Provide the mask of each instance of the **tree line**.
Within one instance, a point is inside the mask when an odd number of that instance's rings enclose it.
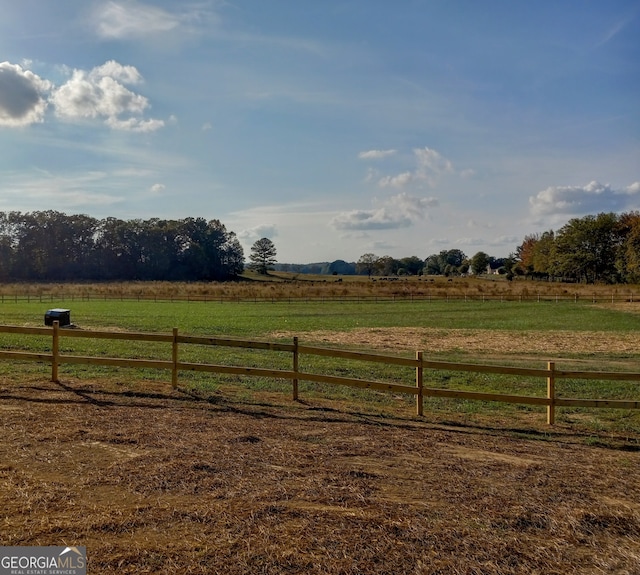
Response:
[[[111,217],[98,219],[85,215],[68,215],[56,211],[0,212],[0,280],[37,281],[54,281],[87,280],[98,281],[157,280],[196,281],[227,280],[238,276],[244,270],[244,255],[242,247],[233,232],[228,231],[220,221],[197,218],[166,220],[157,218],[124,220]]]
[[[354,273],[369,275],[441,275],[450,276],[491,273],[504,274],[508,280],[520,276],[537,279],[589,283],[640,283],[640,212],[635,211],[621,214],[603,213],[572,219],[559,230],[527,235],[513,254],[503,258],[496,258],[480,250],[470,258],[460,249],[444,250],[423,260],[415,256],[398,260],[388,256],[379,257],[372,253],[363,254],[354,265]]]
[[[86,215],[69,215],[52,210],[27,213],[15,212],[0,212],[0,281],[126,281],[131,280],[220,281],[236,278],[245,268],[243,249],[235,235],[217,219],[191,218],[168,220],[158,218],[125,220],[114,218],[97,219]],[[509,279],[519,276],[542,279],[591,283],[640,283],[640,212],[604,213],[572,219],[559,230],[527,235],[513,253],[504,258],[496,258],[481,251],[470,257],[458,249],[443,250],[424,259],[414,256],[399,259],[367,253],[356,262],[336,261],[305,265],[277,264],[275,245],[265,237],[259,240],[251,247],[250,267],[263,274],[273,268],[292,272],[341,275],[360,274],[371,276],[438,275],[447,276],[492,273],[504,274]]]
[[[527,235],[517,250],[517,255],[521,272],[525,275],[540,278],[591,283],[640,283],[640,212],[635,211],[621,214],[603,213],[572,219],[557,231],[549,231],[539,234]]]

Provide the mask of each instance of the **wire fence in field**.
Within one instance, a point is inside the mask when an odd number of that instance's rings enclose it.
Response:
[[[266,296],[195,294],[155,295],[151,293],[133,294],[96,293],[16,294],[0,294],[0,304],[21,303],[52,303],[61,301],[72,302],[114,301],[219,303],[374,303],[407,302],[500,302],[611,303],[640,303],[640,296],[634,292],[624,293],[613,292],[609,294],[604,292],[555,294],[543,292],[533,293],[481,293],[437,290],[433,292],[379,295],[276,295]]]

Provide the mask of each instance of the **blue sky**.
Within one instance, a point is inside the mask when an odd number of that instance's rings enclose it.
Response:
[[[23,0],[2,5],[0,23],[0,211],[56,210],[99,217],[219,219],[239,237],[248,255],[251,244],[264,235],[274,240],[280,262],[298,263],[357,259],[363,254],[425,257],[445,249],[460,249],[470,256],[481,250],[500,258],[514,251],[526,235],[560,227],[574,216],[640,209],[640,0],[543,0],[536,2],[505,0],[322,0],[137,1],[129,0]]]

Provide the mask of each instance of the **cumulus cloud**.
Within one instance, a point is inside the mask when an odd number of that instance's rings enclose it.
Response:
[[[31,71],[23,69],[20,65],[14,65],[5,61],[0,64],[0,126],[24,126],[43,121],[47,105],[46,94],[51,88],[51,83],[42,79]]]
[[[639,182],[635,182],[626,188],[625,189],[626,192],[631,195],[640,193],[640,180]]]
[[[378,209],[366,210],[355,210],[339,214],[331,220],[330,225],[339,230],[376,230],[405,228],[426,217],[429,209],[438,205],[438,200],[432,197],[424,198],[412,196],[406,193],[401,193],[388,199]]]
[[[433,149],[426,147],[421,149],[414,149],[414,153],[416,157],[418,165],[416,172],[417,178],[427,181],[432,187],[438,178],[443,175],[453,173],[453,165],[451,161],[441,155],[440,153]]]
[[[417,183],[421,184],[425,183],[431,187],[435,187],[440,178],[444,175],[454,173],[454,170],[452,162],[433,149],[427,147],[423,148],[417,148],[413,150],[413,154],[415,165],[413,170],[405,171],[396,175],[390,175],[381,177],[378,181],[379,187],[390,187],[401,189],[413,183]]]
[[[637,208],[640,198],[640,182],[636,182],[621,190],[616,190],[608,184],[601,184],[595,180],[584,186],[553,186],[541,191],[536,195],[529,198],[531,213],[538,216],[549,215],[565,215],[578,216],[602,211],[611,212]]]
[[[360,152],[358,156],[359,159],[370,160],[377,160],[382,159],[386,157],[391,156],[396,154],[396,150],[392,149],[387,150],[372,150]]]
[[[55,90],[51,98],[57,116],[69,119],[89,119],[102,118],[108,126],[114,129],[139,132],[154,131],[164,126],[164,121],[155,119],[145,119],[141,116],[150,106],[147,98],[128,89],[125,84],[138,84],[142,82],[142,77],[134,66],[124,66],[112,60],[87,72],[83,70],[73,70],[71,77],[67,82]]]
[[[381,178],[378,183],[382,187],[387,187],[402,188],[414,181],[415,181],[416,177],[414,173],[410,172],[404,172],[395,176],[386,176]]]
[[[271,224],[262,224],[257,226],[243,230],[237,235],[241,240],[250,241],[254,241],[260,239],[264,237],[271,238],[277,236],[277,229],[275,225]]]
[[[157,183],[155,184],[154,184],[150,187],[149,191],[155,194],[159,194],[163,192],[166,188],[165,184]]]

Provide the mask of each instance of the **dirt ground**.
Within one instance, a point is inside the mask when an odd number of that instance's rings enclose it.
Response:
[[[249,396],[231,388],[205,395],[148,383],[119,380],[49,382],[43,379],[0,380],[0,540],[3,545],[86,545],[89,573],[360,574],[378,573],[399,574],[640,574],[640,453],[637,438],[607,437],[606,443],[562,424],[550,429],[537,419],[495,420],[489,424],[463,416],[447,418],[430,413],[419,419],[390,409],[381,414],[320,399],[295,404],[281,394],[257,392]],[[406,333],[408,339],[425,335]]]

